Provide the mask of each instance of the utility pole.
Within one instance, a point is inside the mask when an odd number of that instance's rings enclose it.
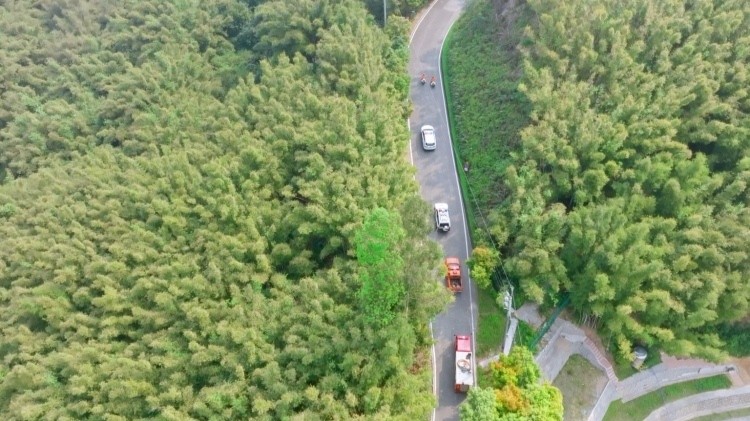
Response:
[[[384,27],[386,26],[387,20],[387,0],[383,0],[384,10]]]
[[[513,295],[514,289],[512,285],[509,285],[509,289],[505,291],[503,303],[507,311],[505,335],[503,345],[503,354],[507,356],[510,352],[518,325],[518,320],[515,318],[513,302]]]

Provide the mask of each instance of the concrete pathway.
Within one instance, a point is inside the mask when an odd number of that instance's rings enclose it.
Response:
[[[687,421],[701,416],[708,415],[718,412],[724,412],[748,408],[750,408],[750,385],[740,387],[713,391],[694,395],[672,402],[661,407],[651,413],[644,421]]]
[[[698,359],[679,359],[662,354],[662,363],[642,371],[621,381],[616,376],[611,363],[584,331],[568,321],[558,317],[538,346],[541,350],[535,358],[540,367],[544,379],[552,382],[559,373],[571,355],[580,354],[596,367],[600,368],[607,376],[608,382],[591,411],[588,421],[600,421],[612,401],[621,399],[625,402],[672,384],[726,373],[732,382],[732,388],[695,395],[668,404],[658,409],[647,418],[648,421],[664,420],[675,421],[688,420],[692,418],[679,418],[693,413],[693,417],[750,407],[750,385],[735,364],[714,364]],[[517,310],[515,316],[535,327],[540,326],[543,321],[535,305],[527,303]],[[479,361],[479,365],[485,367],[492,361],[498,360],[496,356]]]
[[[666,362],[641,371],[619,382],[617,395],[623,402],[627,402],[641,396],[669,385],[686,381],[691,380],[709,377],[719,374],[726,374],[731,377],[732,374],[736,372],[736,367],[730,364],[712,364],[704,361],[700,366],[691,361],[684,365],[676,364],[669,366]]]

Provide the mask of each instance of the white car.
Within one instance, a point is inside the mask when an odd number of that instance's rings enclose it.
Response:
[[[437,145],[436,140],[435,132],[433,126],[429,125],[423,125],[421,128],[421,134],[422,146],[424,150],[435,150]]]
[[[449,212],[447,203],[435,203],[434,205],[435,223],[438,230],[445,232],[449,231],[451,226]]]

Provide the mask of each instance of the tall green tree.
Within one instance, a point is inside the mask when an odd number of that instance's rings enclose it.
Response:
[[[492,274],[500,263],[500,259],[499,252],[493,248],[485,246],[477,246],[472,250],[472,254],[468,264],[470,266],[472,273],[472,278],[477,285],[483,288],[488,288],[491,284],[491,276]]]
[[[487,388],[476,387],[469,390],[466,400],[459,408],[460,419],[463,421],[494,421],[498,419],[495,398],[495,393],[493,389]]]
[[[397,216],[382,208],[377,208],[369,214],[360,230],[356,235],[355,242],[357,261],[361,269],[360,276],[362,285],[358,295],[368,319],[376,325],[386,325],[395,317],[395,307],[401,304],[405,289],[403,278],[404,264],[398,246],[405,235]]]
[[[498,361],[492,362],[486,372],[491,387],[485,388],[475,388],[469,391],[467,399],[460,407],[461,420],[500,420],[505,421],[516,420],[561,421],[563,416],[562,396],[559,390],[548,383],[539,384],[541,373],[532,353],[526,347],[515,347],[508,356],[501,355]]]

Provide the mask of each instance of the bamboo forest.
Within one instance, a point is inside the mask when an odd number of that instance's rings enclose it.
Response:
[[[438,403],[434,393],[431,320],[455,299],[441,282],[442,248],[432,240],[432,205],[423,201],[409,156],[412,75],[407,70],[411,30],[429,3],[419,0],[373,0],[0,0],[0,418],[4,420],[426,420]],[[447,43],[443,65],[449,68],[453,133],[474,195],[466,207],[475,248],[471,269],[476,284],[487,289],[498,276],[515,285],[520,297],[549,309],[565,298],[573,315],[588,320],[617,358],[629,359],[635,345],[716,362],[750,345],[750,2],[739,0],[470,0],[467,15],[452,29],[464,45]],[[520,349],[489,368],[488,387],[471,394],[460,411],[465,420],[561,420],[560,391],[544,383],[530,350]],[[490,38],[473,41],[479,25],[486,25]],[[503,53],[509,62],[495,66],[489,56]],[[469,56],[479,46],[492,53]]]

